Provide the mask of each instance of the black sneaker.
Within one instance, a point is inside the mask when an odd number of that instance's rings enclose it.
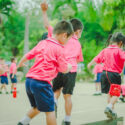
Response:
[[[109,107],[106,107],[105,111],[104,112],[107,116],[108,118],[112,119],[116,119],[117,118],[117,114],[113,112],[112,111]]]
[[[113,112],[112,113],[112,119],[117,119],[117,114]]]
[[[20,121],[17,125],[23,125]],[[29,125],[28,123],[27,125]]]
[[[120,97],[119,100],[122,100],[120,101],[125,102],[124,98],[122,97]]]
[[[55,113],[57,119],[57,104],[55,102]]]
[[[62,125],[71,125],[71,122],[67,122],[63,120],[62,123]]]

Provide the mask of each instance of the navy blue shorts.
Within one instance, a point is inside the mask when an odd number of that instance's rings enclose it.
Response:
[[[7,84],[8,86],[8,80],[7,76],[1,76],[1,84]]]
[[[26,90],[31,106],[38,109],[39,111],[44,112],[53,112],[54,110],[54,94],[52,88],[50,84],[44,81],[41,81],[30,78],[26,78]]]
[[[17,78],[15,74],[13,78],[12,79],[12,74],[10,74],[11,83],[17,83]]]
[[[101,82],[101,73],[97,73],[97,79],[94,81],[98,83]]]

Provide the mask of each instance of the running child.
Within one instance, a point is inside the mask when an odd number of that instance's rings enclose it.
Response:
[[[56,119],[54,109],[54,94],[52,90],[52,86],[50,82],[56,77],[58,72],[62,72],[66,73],[70,71],[72,67],[66,60],[64,55],[63,52],[63,45],[67,43],[67,42],[71,37],[73,33],[72,25],[69,22],[65,21],[59,21],[61,22],[57,23],[54,29],[53,33],[53,37],[42,41],[37,44],[33,49],[22,58],[18,66],[19,67],[21,67],[24,63],[25,62],[34,58],[35,58],[35,62],[33,66],[30,69],[26,76],[26,90],[30,103],[32,107],[30,111],[27,114],[18,124],[19,125],[29,125],[29,123],[35,116],[41,112],[45,112],[46,116],[46,121],[47,125],[56,125]]]
[[[101,74],[103,70],[103,65],[101,64],[96,64],[94,68],[93,72],[95,75],[95,82],[96,92],[92,95],[101,95]]]
[[[6,85],[8,85],[8,81],[7,74],[9,72],[9,68],[8,67],[5,63],[5,60],[3,59],[1,59],[0,64],[3,69],[4,67],[5,73],[3,74],[1,74],[1,85],[2,83],[0,90],[0,94],[2,94],[2,89],[4,89],[7,95],[8,93]]]
[[[55,111],[57,112],[57,106],[58,100],[60,96],[61,90],[62,90],[65,102],[65,117],[62,123],[64,125],[70,125],[71,123],[71,119],[72,103],[71,96],[72,96],[75,85],[76,78],[77,72],[77,63],[82,62],[83,60],[82,51],[80,43],[78,40],[81,36],[83,28],[83,26],[80,20],[78,19],[71,19],[70,21],[73,27],[74,33],[74,35],[72,37],[64,47],[64,52],[67,60],[72,66],[72,70],[68,73],[67,74],[59,73],[55,79],[53,81],[53,88],[55,99]],[[43,20],[45,28],[48,30],[48,37],[51,37],[53,32],[53,28],[50,25],[48,20],[47,13],[48,6],[45,2],[41,4],[41,7],[43,15]],[[56,114],[57,117],[57,113]]]
[[[101,83],[102,93],[104,93],[108,94],[108,101],[107,99],[108,104],[104,112],[107,116],[109,118],[113,119],[117,118],[117,113],[114,112],[114,107],[117,101],[118,97],[120,94],[120,89],[118,88],[116,88],[117,92],[117,96],[116,93],[111,94],[113,91],[110,90],[111,85],[110,84],[117,86],[121,85],[121,77],[120,75],[123,69],[124,65],[125,57],[125,53],[121,48],[124,44],[125,46],[125,37],[122,33],[116,32],[118,33],[114,33],[109,41],[109,46],[101,51],[88,65],[88,68],[92,67],[90,66],[96,63],[103,63],[103,71],[101,77]]]
[[[12,85],[11,86],[11,94],[13,92],[14,88],[15,86],[16,88],[17,81],[16,72],[17,74],[17,69],[16,62],[17,62],[16,58],[12,57],[11,59],[10,72],[10,77]]]

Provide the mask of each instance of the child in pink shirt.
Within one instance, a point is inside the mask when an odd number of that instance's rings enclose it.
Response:
[[[18,124],[19,125],[28,125],[31,119],[41,112],[45,112],[46,114],[46,119],[47,125],[56,125],[56,119],[54,109],[54,94],[53,94],[51,81],[57,76],[58,72],[62,72],[66,73],[70,71],[72,67],[71,64],[68,63],[63,53],[63,45],[66,44],[72,35],[73,31],[72,26],[69,22],[65,21],[59,21],[61,22],[57,23],[54,29],[54,32],[53,37],[42,41],[37,44],[39,45],[36,46],[22,58],[18,66],[19,67],[21,67],[24,63],[25,62],[34,58],[35,58],[35,62],[34,64],[29,70],[26,76],[26,90],[30,103],[32,107],[30,111],[27,114]]]
[[[13,92],[14,88],[14,86],[15,88],[17,83],[17,79],[16,75],[17,69],[16,62],[17,62],[15,58],[13,56],[11,59],[10,72],[10,77],[12,85],[11,86],[11,94]]]
[[[116,96],[112,96],[109,94],[110,84],[116,84],[121,85],[121,78],[120,74],[122,71],[124,66],[125,58],[125,53],[121,48],[124,44],[125,46],[125,37],[122,33],[116,32],[118,33],[114,33],[109,41],[110,43],[110,45],[106,48],[101,51],[88,65],[88,68],[90,68],[92,64],[97,63],[103,63],[103,72],[101,76],[101,83],[102,93],[104,93],[108,94],[108,104],[105,110],[106,111],[104,111],[108,118],[114,119],[117,118],[117,114],[114,111],[114,106],[117,101],[118,97]]]
[[[5,72],[4,74],[1,74],[1,83],[2,85],[0,89],[0,94],[2,94],[2,89],[4,89],[7,95],[8,93],[6,86],[7,84],[8,86],[8,81],[7,74],[9,71],[8,67],[5,63],[5,60],[3,59],[1,59],[0,64],[0,66],[4,68]]]
[[[82,22],[78,19],[71,19],[70,21],[73,27],[74,33],[74,35],[72,37],[64,47],[63,51],[64,51],[65,56],[69,64],[70,63],[72,66],[72,70],[68,73],[67,74],[59,73],[55,79],[53,81],[53,88],[55,99],[55,105],[56,117],[57,115],[57,102],[60,96],[61,90],[62,90],[64,96],[65,102],[65,115],[66,113],[64,120],[63,119],[63,124],[68,125],[72,124],[71,123],[71,119],[72,103],[71,96],[73,95],[73,91],[75,86],[76,77],[77,73],[77,63],[82,62],[83,60],[82,51],[80,43],[78,39],[80,38],[82,33],[83,27]],[[48,19],[46,11],[47,11],[48,5],[46,3],[42,3],[44,4],[41,4],[41,9],[42,9],[44,25],[45,27],[48,31],[48,37],[52,38],[51,37],[53,33],[53,29],[50,25]]]
[[[95,81],[96,85],[95,83],[96,91],[94,94],[95,95],[101,95],[101,74],[103,70],[103,65],[101,64],[96,64],[94,68],[93,72],[95,75]]]

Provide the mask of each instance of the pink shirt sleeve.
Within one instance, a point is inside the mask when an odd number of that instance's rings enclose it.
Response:
[[[68,64],[64,55],[62,51],[61,51],[57,58],[58,67],[57,68],[58,72],[65,72],[68,68]]]
[[[48,38],[52,37],[53,32],[53,28],[54,27],[50,26],[48,28]]]
[[[40,52],[41,48],[40,46],[41,42],[39,42],[36,46],[25,55],[28,60],[30,60],[34,58],[35,58],[36,55]]]
[[[95,62],[98,63],[102,63],[104,60],[103,56],[104,58],[104,50],[102,50],[94,59]]]
[[[93,70],[93,73],[97,74],[97,66],[96,64]]]
[[[84,61],[82,53],[82,49],[80,49],[79,55],[77,57],[77,61],[78,63]]]

